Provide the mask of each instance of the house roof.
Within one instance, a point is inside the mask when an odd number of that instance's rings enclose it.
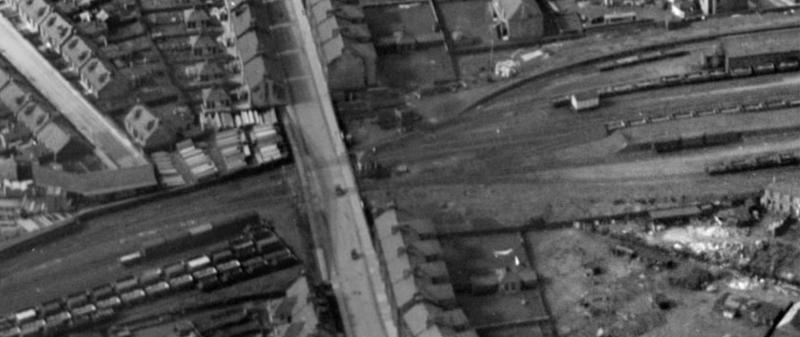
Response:
[[[41,128],[45,126],[46,122],[50,120],[51,110],[35,100],[31,100],[17,113],[17,120],[23,124],[29,129],[35,133],[37,133]]]
[[[171,121],[178,117],[172,116],[181,106],[173,104],[168,104],[159,106],[149,107],[142,104],[137,104],[131,108],[125,116],[125,129],[138,143],[146,148],[160,147],[170,145],[176,140],[177,136],[176,129],[181,128]]]
[[[251,59],[264,53],[273,53],[275,52],[269,48],[274,45],[271,41],[271,37],[269,32],[261,30],[255,30],[253,31],[248,31],[238,38],[236,46],[239,57],[245,63],[251,60]]]
[[[62,150],[74,139],[78,139],[79,136],[72,131],[68,126],[53,121],[47,123],[36,135],[37,140],[54,153],[58,154]]]
[[[61,52],[64,57],[71,63],[79,69],[88,61],[93,57],[94,50],[91,44],[84,38],[76,34],[67,40]]]
[[[204,10],[196,8],[191,8],[183,10],[183,16],[184,22],[192,22],[205,21],[209,20],[208,13]]]
[[[95,91],[99,91],[112,82],[113,77],[113,67],[107,62],[98,58],[91,58],[81,69],[81,73],[86,80],[91,83],[92,87]]]
[[[443,277],[449,276],[448,270],[444,261],[434,261],[430,262],[420,263],[414,266],[415,275],[422,278]]]
[[[193,49],[198,48],[205,48],[213,46],[218,46],[221,44],[211,37],[207,35],[203,34],[193,35],[189,37],[189,44]]]
[[[321,21],[316,27],[318,35],[320,41],[326,41],[332,38],[340,36],[339,32],[340,28],[339,24],[336,18],[331,16],[325,20]]]
[[[769,32],[728,36],[722,39],[723,49],[728,58],[775,53],[788,52],[800,52],[800,41],[797,37],[800,32],[800,30],[795,29],[793,30],[782,30]]]
[[[188,75],[211,75],[211,76],[222,73],[226,72],[220,65],[215,62],[209,61],[203,61],[190,65],[185,68],[185,73]]]
[[[402,317],[407,327],[411,332],[411,336],[416,336],[433,326],[434,317],[440,313],[441,309],[433,305],[426,303],[417,303],[406,310]]]
[[[302,332],[303,332],[306,324],[305,322],[292,322],[286,329],[284,333],[281,337],[300,337]]]
[[[312,17],[314,21],[313,24],[318,24],[322,21],[329,17],[329,13],[333,12],[333,8],[330,0],[323,0],[317,1],[311,5],[311,11]]]
[[[541,17],[541,12],[538,6],[534,0],[493,0],[503,11],[506,20],[510,21],[527,20],[536,17]]]
[[[230,97],[226,91],[222,87],[214,86],[216,87],[206,88],[202,89],[201,94],[203,102],[230,100]]]
[[[11,79],[0,91],[0,103],[7,107],[11,111],[14,113],[18,112],[22,107],[32,96],[32,92],[27,85],[17,80]]]
[[[334,14],[338,17],[348,20],[355,21],[359,21],[364,20],[365,16],[362,9],[358,6],[345,4],[338,4],[334,10]]]
[[[70,22],[59,13],[54,12],[46,17],[40,28],[40,31],[45,40],[48,40],[54,44],[52,47],[56,48],[61,46],[72,34],[73,27]]]
[[[14,75],[12,75],[12,70],[4,68],[5,67],[0,67],[0,88],[1,88],[9,81],[13,78],[14,78]]]
[[[371,40],[372,36],[366,24],[358,24],[346,23],[339,22],[340,30],[341,35],[347,38],[353,39],[361,41],[366,41]]]
[[[258,3],[250,2],[237,7],[231,11],[230,20],[234,32],[236,36],[240,36],[248,30],[255,28],[262,29],[267,29],[269,24],[268,13],[264,10],[260,10]]]
[[[86,173],[76,173],[61,171],[38,165],[32,165],[32,171],[33,179],[36,184],[40,186],[50,186],[63,188],[66,191],[85,196],[94,196],[140,188],[156,186],[157,182],[155,174],[152,166],[148,165],[139,166],[114,170],[93,171]]]
[[[281,301],[279,305],[275,308],[274,313],[275,316],[288,318],[290,319],[298,300],[297,296],[287,296]]]
[[[329,64],[336,59],[342,55],[345,46],[344,39],[337,33],[336,37],[328,40],[324,42],[322,47],[325,58],[326,64]]]
[[[26,1],[22,1],[18,4],[18,8],[20,12],[31,18],[35,23],[40,23],[47,15],[53,8],[44,0],[28,0]]]
[[[800,197],[800,182],[793,180],[789,180],[787,181],[779,181],[770,183],[766,188],[766,191],[779,194],[786,195],[793,197]]]
[[[393,293],[397,307],[402,307],[407,304],[410,303],[419,292],[416,284],[413,278],[406,279],[402,279],[392,284]]]

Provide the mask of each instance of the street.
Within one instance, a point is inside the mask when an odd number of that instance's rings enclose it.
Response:
[[[312,231],[321,232],[314,237],[323,240],[328,237],[331,242],[318,242],[318,246],[329,249],[323,255],[327,257],[323,264],[327,265],[340,308],[347,336],[361,337],[397,336],[397,329],[393,319],[385,284],[381,275],[379,261],[370,236],[355,179],[334,113],[324,73],[308,19],[304,14],[301,1],[288,1],[293,7],[288,10],[297,19],[292,22],[295,39],[299,40],[302,67],[305,73],[289,79],[294,98],[292,106],[288,107],[287,125],[294,128],[291,133],[298,138],[292,140],[301,153],[294,153],[298,168],[303,177]],[[334,192],[335,188],[344,191],[344,196]]]
[[[96,152],[100,158],[109,168],[132,167],[149,164],[147,160],[137,147],[133,145],[125,134],[103,115],[54,68],[20,32],[15,29],[13,24],[4,16],[0,15],[0,36],[3,36],[1,48],[4,56],[28,81],[42,93],[49,102],[68,119],[73,126],[97,148]]]

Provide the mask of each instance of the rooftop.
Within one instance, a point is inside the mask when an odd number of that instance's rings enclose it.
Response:
[[[84,173],[77,173],[61,171],[38,165],[32,165],[32,174],[35,184],[42,186],[48,186],[59,187],[69,192],[85,196],[95,196],[122,191],[157,186],[156,174],[150,164],[128,168],[121,168],[117,170],[112,170],[96,171]]]
[[[765,189],[770,192],[782,194],[792,196],[800,196],[800,182],[792,180],[793,181],[779,181],[771,183]]]
[[[800,34],[800,30],[781,30],[767,33],[747,34],[730,36],[723,39],[723,48],[728,58],[772,53],[789,52],[800,52],[800,40],[797,35]]]

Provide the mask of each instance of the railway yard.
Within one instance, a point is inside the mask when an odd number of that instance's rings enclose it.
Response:
[[[0,42],[0,55],[0,337],[560,337],[800,337],[800,16],[797,5],[777,6],[778,2],[519,0],[358,0],[126,1],[0,0]],[[46,84],[43,75],[64,77]]]

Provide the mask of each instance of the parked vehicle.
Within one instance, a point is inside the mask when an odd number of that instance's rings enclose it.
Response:
[[[139,284],[138,279],[134,276],[130,276],[125,278],[117,280],[114,284],[115,291],[119,294],[123,293],[138,286]]]
[[[142,301],[146,298],[146,294],[144,290],[140,289],[135,289],[122,294],[121,293],[120,297],[123,303],[128,304],[133,304],[138,303]]]
[[[168,282],[162,281],[155,284],[150,285],[145,288],[145,291],[148,297],[157,297],[165,294],[169,292],[170,288],[170,286]]]
[[[114,308],[118,307],[122,305],[122,300],[117,296],[113,296],[97,302],[96,301],[96,306],[100,309],[110,308]]]
[[[194,282],[194,277],[190,274],[186,274],[170,279],[169,282],[170,288],[175,291],[184,290],[190,288]]]

